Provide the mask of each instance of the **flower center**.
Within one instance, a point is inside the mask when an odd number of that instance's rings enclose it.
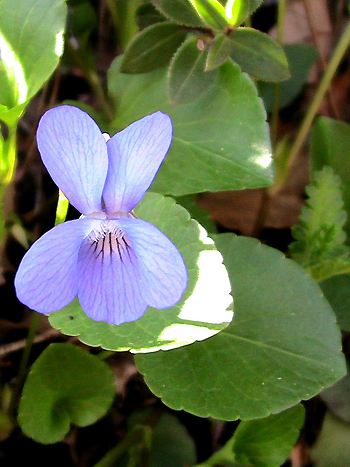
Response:
[[[114,222],[107,219],[99,222],[93,230],[89,233],[88,239],[92,253],[95,257],[100,259],[103,261],[106,257],[110,257],[111,260],[116,253],[123,263],[126,256],[131,260],[131,245],[124,233]]]

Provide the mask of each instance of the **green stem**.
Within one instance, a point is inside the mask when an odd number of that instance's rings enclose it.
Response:
[[[328,64],[324,74],[314,96],[295,139],[289,155],[288,168],[290,169],[293,165],[307,137],[314,119],[327,91],[336,72],[350,44],[350,23],[349,21],[334,51],[332,58]]]
[[[277,140],[279,124],[280,99],[281,95],[281,87],[279,82],[274,85],[274,93],[272,110],[271,121],[271,137],[273,145],[275,145]],[[283,41],[286,7],[286,0],[279,0],[278,6],[277,27],[277,41],[281,44]]]
[[[16,410],[18,403],[20,392],[26,377],[28,364],[33,343],[40,321],[40,313],[33,313],[30,327],[28,333],[20,364],[18,375],[16,381],[13,391],[11,401],[9,407],[9,414],[11,417],[15,417]]]
[[[135,19],[135,14],[138,7],[140,3],[139,1],[121,0],[106,0],[106,4],[111,14],[112,19],[115,29],[117,37],[117,41],[122,50],[124,51],[128,44],[137,31],[137,25]]]

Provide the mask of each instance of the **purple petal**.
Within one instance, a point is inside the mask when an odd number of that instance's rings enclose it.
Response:
[[[108,158],[106,144],[103,136],[97,125],[88,114],[75,107],[64,105],[47,111],[41,119],[38,127],[37,136],[38,147],[43,161],[52,178],[69,200],[81,213],[88,214],[101,210],[101,200],[103,187],[106,179],[108,164]]]
[[[45,234],[32,245],[22,260],[15,278],[15,286],[18,299],[30,308],[41,313],[49,313],[60,309],[72,301],[77,293],[77,264],[79,248],[84,238],[91,229],[91,221],[86,219],[79,219],[58,225]]]
[[[142,198],[152,182],[170,146],[172,137],[172,126],[170,117],[160,112],[156,112],[135,122],[108,140],[107,145],[109,161],[109,167],[103,196],[107,212],[114,213],[119,211],[130,212]]]
[[[185,264],[181,254],[172,242],[159,230],[151,224],[139,219],[121,219],[117,221],[129,239],[140,265],[140,269],[142,276],[142,290],[143,296],[149,306],[161,309],[175,305],[181,298],[187,286],[187,272]]]
[[[106,233],[106,237],[101,236],[99,240],[93,241],[89,238],[84,241],[79,254],[79,277],[78,298],[85,313],[95,321],[102,321],[117,325],[136,320],[142,316],[147,308],[147,304],[142,295],[139,266],[136,256],[125,238],[125,242],[111,233]],[[114,226],[118,230],[117,221],[108,221],[108,226]]]

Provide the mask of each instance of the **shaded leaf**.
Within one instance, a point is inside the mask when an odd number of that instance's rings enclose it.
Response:
[[[231,53],[232,48],[232,44],[227,35],[220,33],[215,36],[214,41],[210,44],[209,48],[205,67],[205,71],[211,71],[217,68],[227,61]]]
[[[142,73],[154,70],[167,64],[175,52],[184,40],[186,35],[186,31],[182,27],[170,22],[162,22],[150,26],[138,33],[128,46],[123,56],[121,67],[121,72],[126,73]]]
[[[234,61],[239,64],[242,70],[256,78],[264,81],[277,82],[285,80],[290,77],[288,66],[288,62],[282,47],[270,36],[252,28],[242,27],[236,29],[228,36],[232,43],[232,51],[231,56]]]
[[[214,82],[216,75],[215,71],[204,73],[207,52],[198,49],[197,43],[197,39],[192,37],[187,39],[177,51],[172,59],[169,70],[169,95],[172,102],[177,104],[189,102],[199,97],[207,91]]]
[[[154,224],[170,238],[179,249],[183,256],[188,270],[189,280],[188,289],[180,303],[171,308],[160,310],[150,308],[142,318],[134,322],[116,326],[101,322],[95,322],[84,314],[77,301],[60,311],[50,314],[49,318],[51,325],[65,334],[78,336],[81,341],[91,346],[100,346],[106,349],[118,351],[130,350],[134,352],[152,352],[180,347],[212,336],[228,325],[232,318],[232,311],[227,310],[231,307],[230,285],[226,270],[222,263],[222,257],[199,224],[190,218],[186,210],[169,198],[149,193],[135,211],[137,216]]]
[[[158,70],[154,72],[140,75],[126,75],[119,73],[119,61],[115,60],[109,72],[108,81],[110,94],[114,98],[116,119],[112,124],[112,133],[125,127],[135,120],[155,111],[160,110],[169,113],[173,120],[174,132],[172,147],[163,164],[155,182],[152,186],[152,190],[177,196],[206,191],[236,190],[271,185],[273,175],[272,170],[271,151],[268,127],[265,120],[266,116],[261,100],[256,96],[256,89],[251,80],[240,72],[239,68],[230,61],[223,65],[218,71],[218,76],[208,93],[191,103],[173,106],[169,101],[167,90],[167,78],[165,70]]]
[[[318,57],[315,47],[308,44],[286,44],[283,48],[287,58],[291,77],[279,84],[280,88],[279,107],[284,108],[294,101],[294,100],[301,92],[306,83],[311,69]],[[267,82],[259,82],[258,85],[259,92],[264,101],[266,108],[269,112],[272,111],[274,99],[275,85]]]
[[[334,383],[346,373],[344,357],[341,351],[340,333],[336,325],[335,316],[316,283],[295,263],[276,250],[263,245],[254,239],[225,234],[214,237],[223,257],[229,273],[235,299],[235,316],[231,325],[209,340],[179,349],[136,357],[136,363],[150,389],[169,406],[178,410],[182,409],[199,416],[228,420],[260,418],[287,409],[301,400],[310,398],[324,388]]]
[[[347,423],[350,423],[350,382],[349,367],[348,372],[346,376],[345,376],[335,384],[321,392],[320,397],[326,404],[329,410],[340,419]]]
[[[348,274],[338,275],[329,278],[321,282],[320,286],[325,296],[331,305],[337,317],[340,328],[345,331],[350,331],[350,259],[348,262],[349,267]]]
[[[106,364],[95,357],[77,347],[67,344],[51,344],[41,354],[32,367],[25,383],[19,409],[19,423],[24,433],[38,442],[48,444],[61,441],[68,432],[71,423],[82,427],[92,424],[104,415],[112,403],[115,390],[112,373]]]
[[[156,7],[165,17],[182,25],[193,27],[200,27],[204,25],[201,19],[189,2],[189,0],[152,0],[152,2]]]

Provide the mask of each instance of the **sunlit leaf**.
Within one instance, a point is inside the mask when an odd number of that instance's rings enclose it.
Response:
[[[81,341],[92,346],[100,346],[106,349],[119,351],[130,350],[134,352],[152,352],[180,347],[212,336],[228,325],[232,318],[230,286],[226,270],[222,263],[222,257],[199,224],[190,218],[186,210],[170,199],[157,194],[148,194],[136,210],[137,216],[154,224],[166,234],[180,250],[186,263],[189,275],[189,284],[187,292],[179,304],[171,308],[163,310],[149,309],[142,318],[134,322],[116,326],[101,322],[96,322],[87,317],[76,302],[60,311],[51,314],[49,318],[51,324],[65,334],[78,336]]]
[[[200,17],[190,3],[189,0],[152,0],[152,2],[161,13],[167,18],[178,23],[178,24],[195,27],[200,27],[204,25],[204,24]]]
[[[217,0],[189,0],[195,10],[206,25],[219,29],[223,29],[227,25],[227,21],[224,6]]]
[[[303,399],[308,399],[343,376],[346,370],[341,347],[340,333],[331,308],[317,285],[304,271],[301,267],[278,251],[263,245],[254,239],[225,234],[214,238],[223,255],[230,277],[235,299],[235,316],[231,325],[212,338],[206,341],[171,351],[137,356],[136,363],[150,389],[173,409],[182,409],[202,417],[210,416],[227,420],[260,418],[287,409]]]
[[[235,26],[240,24],[260,6],[263,0],[227,0],[225,7],[226,18],[227,18],[230,25]]]

